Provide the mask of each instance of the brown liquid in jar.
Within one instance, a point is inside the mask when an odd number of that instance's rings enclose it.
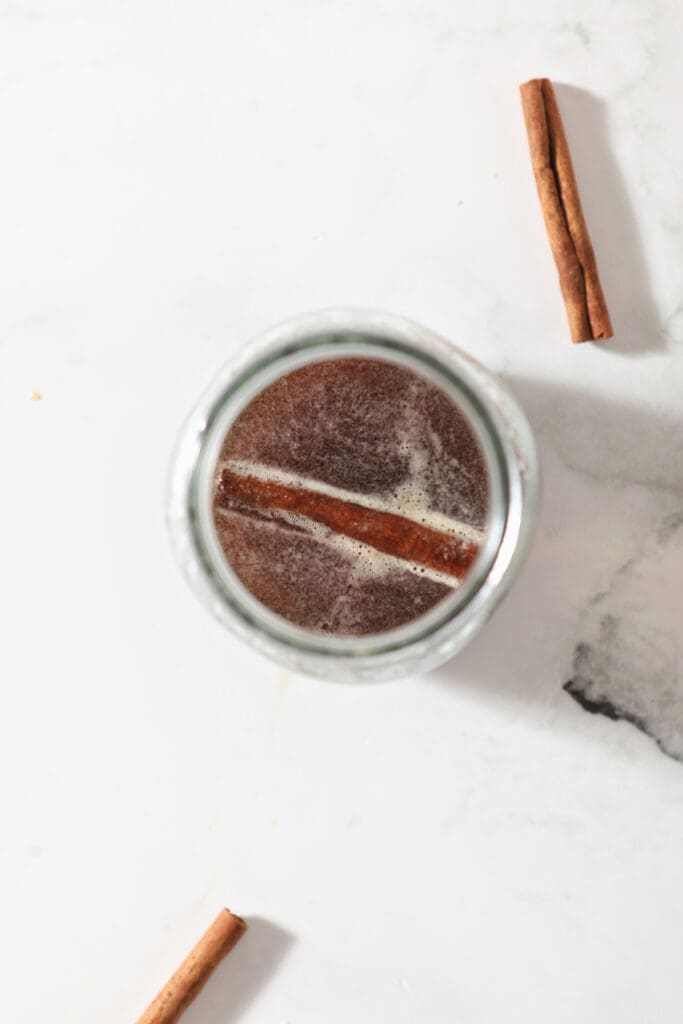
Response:
[[[350,637],[381,633],[413,621],[455,591],[469,572],[485,536],[489,499],[489,482],[484,455],[467,417],[446,392],[408,367],[377,359],[349,357],[312,363],[279,378],[253,399],[228,430],[216,465],[213,500],[214,522],[223,552],[240,581],[263,605],[292,623],[319,634]]]

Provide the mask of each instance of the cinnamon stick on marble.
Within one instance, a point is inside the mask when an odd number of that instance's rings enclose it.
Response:
[[[520,90],[537,190],[554,259],[556,264],[573,342],[604,339],[612,336],[612,326],[599,278],[596,260],[583,213],[566,137],[552,84],[549,79],[531,79],[520,86]]]
[[[212,924],[138,1021],[137,1024],[174,1024],[198,994],[214,969],[231,950],[247,929],[246,923],[240,918],[223,909]]]

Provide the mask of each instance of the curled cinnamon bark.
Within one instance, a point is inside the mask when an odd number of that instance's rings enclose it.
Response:
[[[214,969],[231,950],[247,929],[247,923],[224,908],[212,924],[138,1021],[137,1024],[174,1024],[198,994]]]
[[[303,488],[285,485],[274,481],[264,481],[254,476],[237,474],[226,469],[222,472],[216,495],[217,507],[260,518],[265,511],[286,512],[305,517],[335,532],[366,544],[382,552],[444,573],[457,579],[463,579],[476,557],[478,544],[389,512],[376,510],[367,506]]]
[[[553,255],[557,268],[573,342],[604,339],[612,336],[612,327],[600,281],[594,253],[583,213],[566,137],[552,83],[547,79],[533,79],[521,85],[520,90],[537,190]]]

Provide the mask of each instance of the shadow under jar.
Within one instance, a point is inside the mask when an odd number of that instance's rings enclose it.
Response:
[[[523,413],[495,377],[455,347],[413,323],[385,314],[340,310],[303,317],[273,329],[251,344],[219,374],[186,423],[175,455],[169,490],[169,525],[178,562],[198,594],[222,622],[249,644],[290,668],[325,678],[350,680],[393,678],[437,666],[459,650],[485,621],[508,588],[528,546],[537,515],[539,481],[535,446]]]

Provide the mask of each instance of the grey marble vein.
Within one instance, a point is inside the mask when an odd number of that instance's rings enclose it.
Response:
[[[595,596],[586,611],[581,638],[575,646],[571,676],[563,687],[585,710],[630,723],[654,739],[665,754],[683,762],[683,637],[681,608],[683,604],[683,509],[666,519],[645,541],[642,552],[624,564],[614,577],[606,591]]]

